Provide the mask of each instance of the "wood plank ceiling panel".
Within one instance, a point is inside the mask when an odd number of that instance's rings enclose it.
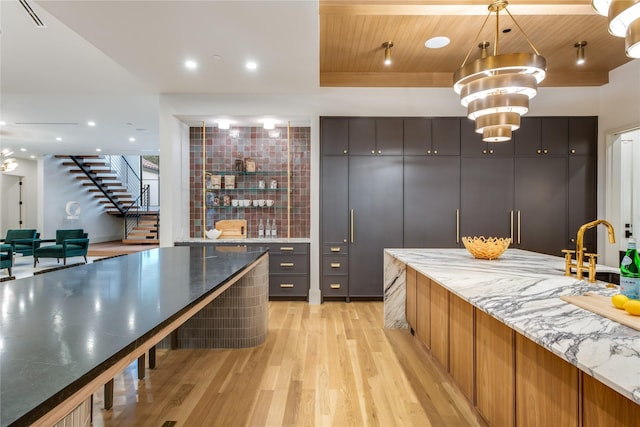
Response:
[[[453,72],[462,65],[467,52],[471,49],[470,62],[479,56],[478,42],[486,40],[491,43],[489,52],[493,52],[496,24],[495,15],[490,16],[482,33],[478,33],[487,16],[486,2],[418,2],[402,1],[352,2],[320,1],[320,78],[322,86],[423,87],[451,87]],[[629,61],[624,52],[624,40],[610,35],[607,30],[607,18],[586,11],[584,1],[561,2],[528,1],[518,7],[528,13],[518,16],[513,5],[508,6],[517,22],[538,50],[547,60],[548,75],[542,86],[595,86],[607,83],[609,71]],[[505,12],[501,12],[499,23],[499,53],[533,52],[522,32]],[[452,42],[443,49],[426,49],[424,42],[434,36],[448,36]],[[586,39],[586,63],[582,66],[575,65],[576,51],[574,43]],[[384,49],[381,44],[386,41],[393,41],[391,66],[383,65]],[[450,8],[466,6],[468,13],[451,15]],[[444,11],[443,14],[415,14],[427,9],[432,12]],[[484,5],[484,14],[480,14],[478,5]],[[398,9],[408,14],[392,13]]]

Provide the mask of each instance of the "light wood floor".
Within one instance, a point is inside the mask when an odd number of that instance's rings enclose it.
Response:
[[[407,330],[387,330],[383,328],[382,302],[328,302],[318,306],[300,302],[269,302],[269,334],[266,343],[256,348],[236,350],[158,350],[156,370],[147,370],[147,379],[138,382],[135,363],[115,379],[114,407],[109,411],[102,410],[103,399],[101,391],[94,395],[94,426],[422,426],[482,426],[458,392]]]

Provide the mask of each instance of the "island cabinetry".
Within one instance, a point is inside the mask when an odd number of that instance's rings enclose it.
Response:
[[[405,314],[409,327],[413,333],[416,329],[417,311],[417,273],[412,267],[407,267],[406,272],[406,293]]]
[[[582,379],[582,427],[622,426],[637,427],[640,421],[640,406],[588,375],[581,373]]]
[[[521,427],[549,426],[553,425],[569,427],[577,427],[579,423],[578,415],[579,395],[579,372],[576,367],[563,360],[519,333],[515,333],[515,347],[516,361],[515,365],[516,385],[516,426]]]
[[[431,352],[435,359],[437,359],[447,372],[449,369],[449,292],[444,288],[431,280],[430,306],[431,305],[430,313],[431,317],[430,321],[431,333]]]
[[[514,386],[515,382],[514,336],[514,331],[499,321],[479,309],[475,309],[475,339],[476,361],[475,371],[476,393],[476,406],[478,410],[491,426],[509,427],[514,426],[515,414],[515,393]]]
[[[449,372],[451,376],[459,386],[460,389],[470,402],[474,402],[474,310],[473,306],[454,294],[449,293]]]
[[[421,343],[423,343],[427,348],[431,348],[431,280],[422,274],[417,274],[416,283],[416,330],[415,335]]]

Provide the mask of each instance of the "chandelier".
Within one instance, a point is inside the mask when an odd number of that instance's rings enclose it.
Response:
[[[13,158],[8,157],[14,153],[8,149],[4,149],[0,151],[0,172],[10,172],[16,169],[19,163]]]
[[[481,34],[491,14],[495,13],[495,31],[493,55],[488,55],[489,42],[482,42],[478,46],[481,50],[481,58],[467,64],[473,45],[469,51],[462,65],[454,74],[454,91],[460,95],[461,105],[467,108],[467,117],[475,122],[475,131],[481,134],[484,142],[505,142],[511,139],[513,131],[520,127],[520,117],[529,111],[529,100],[536,95],[538,85],[546,76],[546,62],[507,9],[508,4],[507,0],[498,0],[491,3],[488,7],[489,12],[476,38]],[[503,10],[507,13],[524,36],[535,53],[521,53],[499,54],[499,13]]]
[[[640,0],[592,0],[592,6],[598,14],[608,17],[609,24],[609,31],[612,35],[625,38],[625,52],[628,57],[635,58],[640,58]]]

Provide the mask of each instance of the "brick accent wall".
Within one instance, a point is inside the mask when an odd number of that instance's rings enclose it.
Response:
[[[257,237],[259,219],[276,221],[279,238],[287,237],[287,127],[280,127],[271,131],[258,127],[246,127],[223,130],[212,127],[205,128],[206,180],[207,186],[211,187],[211,175],[234,175],[236,189],[209,189],[203,193],[203,172],[202,127],[191,127],[190,133],[190,237],[204,237],[203,222],[206,230],[213,229],[216,221],[224,219],[247,219],[248,238]],[[291,187],[290,238],[310,237],[310,127],[290,127]],[[232,199],[245,200],[274,200],[273,207],[232,207]],[[236,171],[237,158],[246,165],[247,158],[255,161],[255,172]],[[276,180],[277,189],[271,189],[271,180]],[[203,202],[207,206],[205,218],[203,218]],[[261,189],[260,181],[264,181],[266,189]]]

